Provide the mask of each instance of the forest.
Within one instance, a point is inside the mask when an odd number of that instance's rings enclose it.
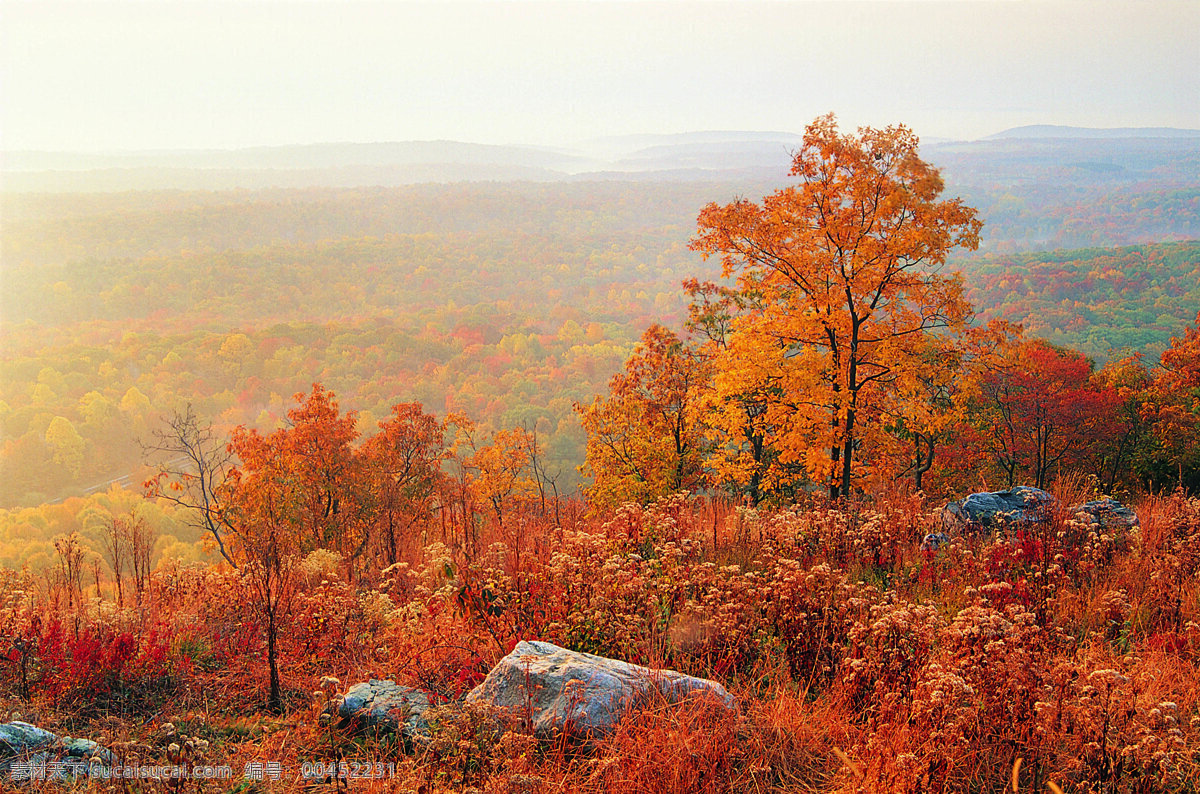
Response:
[[[1200,273],[1196,183],[1163,166],[1151,144],[1125,147],[1120,166],[1093,168],[1104,143],[1078,144],[1083,160],[1066,168],[1059,153],[1031,170],[1028,145],[999,141],[976,153],[921,148],[906,127],[844,133],[826,116],[810,124],[783,178],[425,184],[413,186],[3,195],[0,391],[0,689],[10,713],[62,734],[91,737],[126,764],[259,766],[284,761],[281,777],[233,786],[179,775],[123,790],[633,791],[973,791],[1186,792],[1200,788]],[[523,639],[712,679],[727,688],[737,708],[700,698],[648,702],[597,737],[534,736],[528,722],[462,700]],[[390,678],[428,697],[425,735],[354,731],[321,717],[345,685]],[[1053,494],[1034,522],[951,530],[942,506],[969,493],[1032,486]],[[1110,496],[1135,509],[1135,524],[1108,523],[1079,508]],[[346,779],[346,764],[385,761],[387,778]],[[1194,148],[1180,147],[1168,162],[1195,163]],[[310,781],[300,763],[336,770]]]
[[[419,401],[435,414],[459,410],[496,429],[524,425],[542,434],[546,456],[566,494],[579,491],[584,438],[570,406],[601,392],[646,328],[655,323],[681,331],[687,317],[686,277],[718,278],[687,245],[699,206],[716,197],[763,194],[782,180],[435,184],[385,188],[90,194],[4,194],[2,236],[6,277],[0,307],[6,354],[0,359],[1,507],[28,507],[83,494],[117,479],[133,482],[144,460],[138,443],[172,411],[189,403],[226,432],[243,422],[265,429],[283,418],[291,396],[318,381],[354,405],[368,433],[396,400]],[[1200,206],[1171,180],[1137,171],[1138,187],[1121,214],[1109,210],[1127,184],[1086,181],[1070,192],[1054,180],[1060,169],[1001,192],[986,179],[1029,164],[1021,158],[969,167],[950,161],[963,175],[960,188],[986,223],[979,251],[954,250],[947,267],[961,271],[980,323],[1000,318],[1103,364],[1111,357],[1140,352],[1151,364],[1190,323],[1200,302],[1200,250],[1194,242],[1133,242],[1181,239]],[[1001,254],[1036,232],[1050,246],[1081,223],[1112,248]],[[54,420],[80,453],[58,462],[45,434]]]

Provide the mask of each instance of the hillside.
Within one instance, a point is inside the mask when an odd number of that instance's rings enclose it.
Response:
[[[224,150],[100,153],[6,152],[1,171],[5,192],[111,192],[165,189],[218,190],[279,188],[400,186],[422,183],[510,181],[592,181],[617,178],[657,182],[706,181],[780,181],[801,138],[789,132],[728,131],[601,138],[558,147],[503,146],[444,141],[321,144]],[[1020,238],[1022,247],[1082,244],[1064,239],[1044,239],[1045,221],[1036,222],[1061,205],[1068,214],[1077,203],[1111,202],[1114,190],[1127,197],[1195,185],[1200,169],[1200,135],[1196,131],[1149,128],[1111,130],[1042,126],[1007,130],[979,141],[926,140],[921,155],[944,170],[949,188],[982,209],[1015,196],[1032,203],[1024,208],[1034,214],[1002,238]],[[1094,242],[1099,244],[1155,241],[1151,237]]]
[[[1194,241],[1118,248],[986,256],[967,266],[968,297],[977,309],[981,322],[997,318],[1021,323],[1028,333],[1080,351],[1102,363],[1115,351],[1139,351],[1152,360],[1165,348],[1168,338],[1181,335],[1194,308],[1200,305],[1200,243]]]
[[[762,148],[721,141],[642,142],[644,157],[676,166],[675,178],[289,190],[5,195],[0,333],[0,696],[23,720],[0,727],[5,747],[42,729],[95,740],[60,745],[123,769],[163,769],[171,791],[259,790],[693,792],[1091,790],[1137,794],[1194,790],[1199,783],[1200,503],[1185,492],[1199,484],[1200,242],[1008,253],[1034,237],[1045,244],[1087,233],[1107,242],[1184,234],[1197,213],[1195,182],[1147,179],[1162,151],[1110,168],[998,158],[974,186],[993,230],[983,253],[951,256],[981,321],[1002,318],[1102,359],[1116,346],[1149,354],[1096,372],[1083,356],[996,326],[960,328],[971,313],[953,278],[898,278],[889,263],[942,246],[922,235],[915,254],[867,239],[845,260],[833,233],[799,249],[788,226],[774,263],[838,296],[825,310],[795,311],[796,281],[733,267],[727,292],[703,287],[709,345],[698,350],[674,335],[689,315],[680,280],[721,276],[687,241],[726,253],[705,203],[768,190],[765,182],[693,180],[710,146],[755,159]],[[528,647],[547,654],[545,642],[611,659],[704,678],[712,699],[656,683],[632,703],[563,685],[564,708],[606,715],[611,733],[547,718]],[[953,202],[933,207],[914,189],[876,191],[857,179],[831,193],[771,204],[764,225],[833,216],[826,229],[884,229],[915,215],[975,237],[973,213]],[[843,295],[881,295],[898,280],[860,337],[835,349]],[[413,723],[407,735],[361,724],[365,711]],[[1049,489],[980,494],[944,509],[948,499],[1024,482]],[[833,355],[869,349],[860,380]],[[1007,518],[967,506],[1025,499]],[[37,774],[40,765],[19,759],[0,773]],[[679,681],[675,674],[640,671],[633,681]],[[407,693],[399,713],[375,692]],[[884,157],[860,157],[867,169],[891,169]],[[586,504],[578,495],[581,469],[591,475]],[[937,178],[922,166],[910,178],[929,186]]]
[[[1027,125],[1006,130],[987,136],[986,140],[1012,138],[1034,138],[1038,139],[1057,138],[1087,139],[1092,138],[1193,138],[1200,137],[1200,130],[1166,127],[1093,128],[1057,125]]]

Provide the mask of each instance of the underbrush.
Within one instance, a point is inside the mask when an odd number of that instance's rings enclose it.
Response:
[[[450,528],[402,561],[351,581],[335,554],[309,560],[284,612],[279,659],[290,704],[283,715],[265,711],[264,625],[246,579],[229,569],[166,566],[155,573],[140,603],[117,605],[95,594],[68,607],[49,584],[13,574],[1,581],[0,636],[6,638],[0,672],[12,709],[165,763],[178,741],[162,742],[163,725],[206,745],[206,762],[229,764],[239,779],[246,764],[279,760],[287,773],[266,788],[295,789],[301,762],[326,764],[334,779],[341,762],[386,773],[353,780],[355,790],[488,791],[847,791],[878,792],[1023,791],[1136,792],[1200,791],[1200,501],[1176,495],[1144,499],[1137,507],[1142,526],[1133,532],[1108,531],[1060,511],[1039,527],[995,536],[958,536],[936,551],[921,550],[922,536],[941,529],[940,514],[917,497],[896,494],[863,504],[749,510],[678,495],[649,506],[626,505],[604,516],[553,522],[530,505],[471,537]],[[741,710],[733,714],[710,703],[654,704],[628,717],[612,735],[586,746],[539,742],[460,700],[522,637],[717,679],[739,697]],[[317,680],[330,674],[347,683],[385,677],[426,690],[437,703],[430,742],[407,747],[391,738],[347,736],[320,725]],[[185,781],[178,790],[229,790],[213,783]]]

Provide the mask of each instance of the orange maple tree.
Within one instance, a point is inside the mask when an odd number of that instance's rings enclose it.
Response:
[[[1182,337],[1172,337],[1170,346],[1161,356],[1164,385],[1178,393],[1192,413],[1200,414],[1200,312],[1198,312],[1193,326],[1187,329]]]
[[[1186,330],[1183,336],[1172,338],[1170,347],[1160,356],[1161,367],[1155,372],[1155,383],[1147,392],[1149,408],[1153,408],[1155,421],[1154,432],[1157,447],[1154,464],[1147,473],[1152,484],[1166,485],[1172,480],[1181,487],[1194,489],[1200,487],[1200,312],[1194,325]]]
[[[714,382],[719,400],[741,402],[754,393],[770,395],[756,421],[777,453],[772,457],[782,466],[802,464],[811,480],[826,485],[832,497],[848,495],[856,485],[889,472],[898,465],[885,454],[885,403],[906,369],[928,367],[924,344],[929,335],[960,330],[970,313],[959,279],[938,273],[953,246],[977,247],[981,224],[973,210],[956,200],[938,200],[944,186],[938,172],[918,156],[918,138],[904,126],[841,135],[832,114],[810,123],[790,172],[800,183],[774,192],[758,204],[742,199],[723,206],[710,203],[701,213],[692,247],[707,257],[720,256],[725,277],[735,277],[745,309],[732,319],[728,344],[716,356],[718,375]]]

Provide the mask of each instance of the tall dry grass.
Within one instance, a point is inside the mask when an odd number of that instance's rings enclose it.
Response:
[[[995,792],[1016,791],[1140,792],[1193,791],[1200,787],[1200,502],[1178,494],[1149,497],[1136,504],[1142,525],[1133,533],[1104,529],[1057,508],[1043,525],[1007,533],[961,536],[934,552],[920,550],[921,536],[941,525],[938,509],[918,494],[895,494],[860,503],[756,511],[684,496],[588,518],[576,509],[563,527],[536,510],[509,511],[504,528],[481,524],[468,545],[441,541],[410,549],[405,560],[352,582],[335,561],[314,561],[288,615],[281,656],[292,709],[285,715],[265,714],[262,633],[238,575],[218,569],[166,567],[155,574],[143,604],[118,608],[97,597],[66,609],[49,584],[10,576],[0,582],[0,631],[8,643],[0,677],[12,711],[39,712],[44,725],[113,742],[133,761],[164,760],[168,751],[154,734],[165,721],[209,743],[209,758],[238,766],[255,759],[370,760],[394,764],[394,779],[356,781],[356,791],[728,791]],[[651,705],[630,715],[612,736],[585,746],[538,742],[456,703],[521,638],[544,639],[574,648],[715,678],[737,695],[742,707],[732,714],[705,702]],[[325,674],[350,682],[381,676],[423,688],[442,703],[432,741],[407,754],[399,742],[343,735],[318,725],[314,685]],[[1055,485],[1063,506],[1094,496],[1089,480],[1064,478]],[[120,677],[104,677],[95,662],[120,653],[128,660]]]

